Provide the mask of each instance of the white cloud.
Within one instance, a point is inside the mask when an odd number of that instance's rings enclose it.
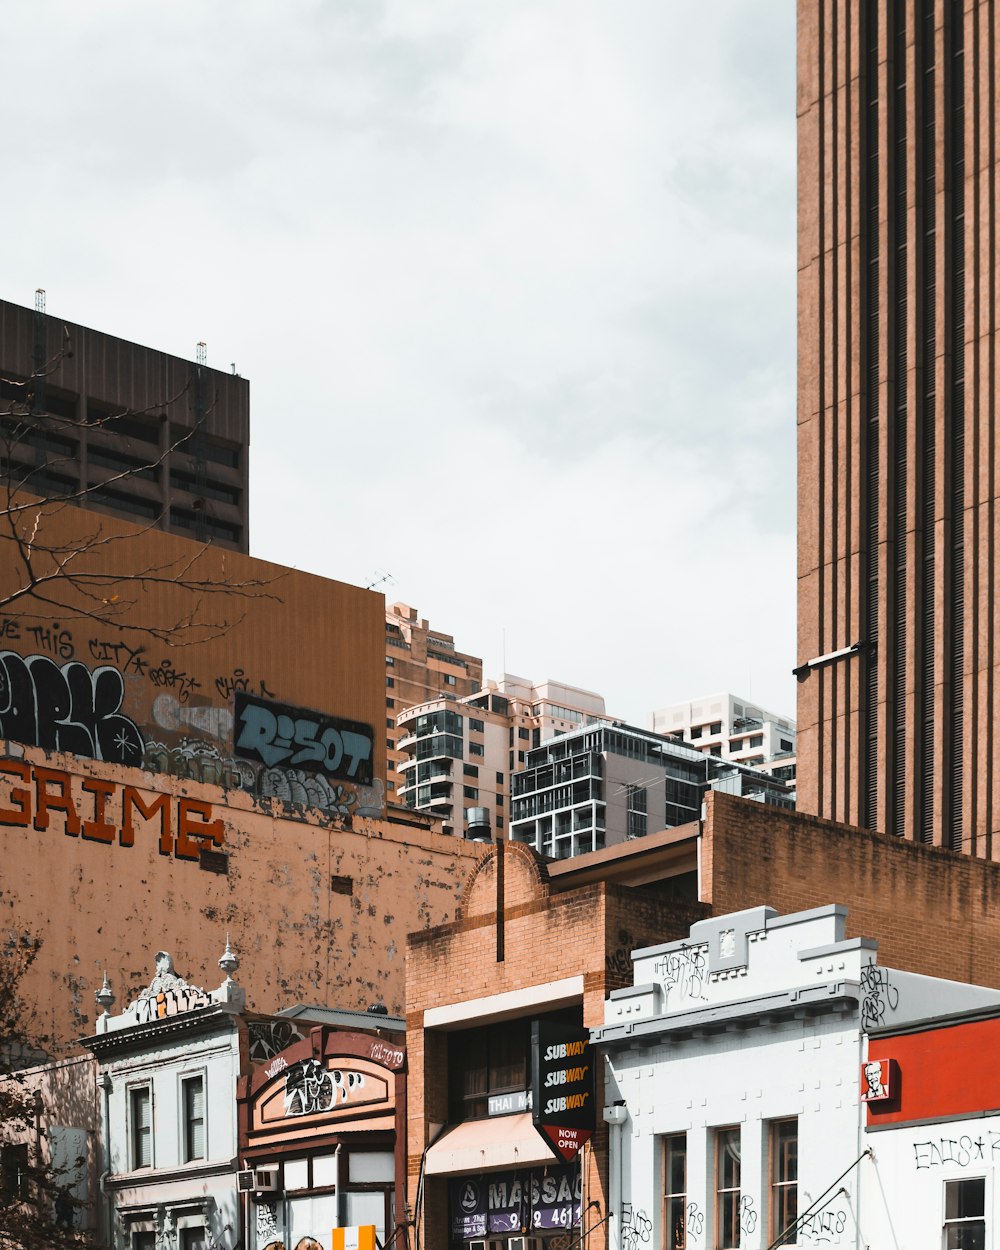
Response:
[[[252,381],[252,542],[256,553],[360,583],[388,568],[398,579],[388,596],[405,598],[498,671],[504,626],[510,667],[600,690],[614,709],[637,720],[655,705],[730,685],[791,712],[794,623],[794,7],[739,0],[696,6],[653,0],[610,5],[592,0],[365,0],[146,4],[94,0],[89,5],[15,3],[6,14],[9,119],[2,221],[8,248],[2,295],[28,303],[36,284],[49,288],[49,311],[188,356],[203,337],[214,365],[236,364]]]

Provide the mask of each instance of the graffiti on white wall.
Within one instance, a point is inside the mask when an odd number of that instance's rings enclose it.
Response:
[[[677,950],[668,952],[654,963],[654,974],[662,984],[665,998],[669,1003],[673,992],[675,1001],[679,998],[706,1000],[704,990],[708,976],[707,953],[704,946],[685,946]]]

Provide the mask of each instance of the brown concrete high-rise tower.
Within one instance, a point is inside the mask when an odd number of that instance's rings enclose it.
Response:
[[[1000,706],[1000,603],[996,585],[1000,472],[996,406],[1000,381],[1000,292],[997,288],[999,16],[993,0],[798,0],[799,312],[798,803],[802,810],[990,858],[1000,858]]]

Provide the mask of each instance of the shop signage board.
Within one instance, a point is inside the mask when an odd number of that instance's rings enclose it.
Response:
[[[336,1228],[332,1230],[332,1250],[376,1250],[376,1225],[371,1225]]]
[[[516,1113],[522,1113],[531,1108],[531,1091],[517,1091],[513,1093],[490,1096],[488,1100],[488,1115],[492,1117]]]
[[[546,1021],[534,1021],[532,1025],[532,1122],[558,1158],[571,1162],[595,1130],[596,1120],[594,1085],[594,1054],[587,1029]]]
[[[450,1184],[451,1235],[457,1239],[481,1238],[488,1235],[532,1231],[567,1230],[579,1224],[581,1205],[581,1181],[578,1167],[553,1165],[549,1168],[499,1172],[451,1179]]]

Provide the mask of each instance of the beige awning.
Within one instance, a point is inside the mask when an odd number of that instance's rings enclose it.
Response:
[[[452,1175],[554,1163],[556,1158],[532,1123],[531,1112],[525,1112],[512,1115],[467,1121],[448,1130],[426,1151],[425,1170],[426,1175]]]

